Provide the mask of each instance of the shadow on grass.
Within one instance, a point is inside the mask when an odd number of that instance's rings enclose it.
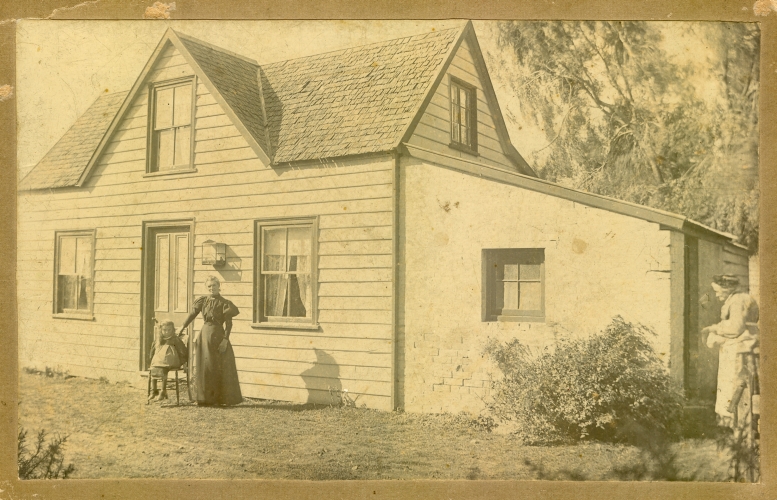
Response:
[[[182,401],[178,405],[174,404],[163,404],[158,407],[166,409],[185,408],[199,408],[220,411],[228,410],[233,411],[245,410],[258,408],[272,410],[300,412],[314,410],[320,410],[333,407],[331,405],[310,403],[302,403],[298,404],[290,403],[279,403],[267,401],[253,401],[245,402],[232,406],[206,405],[198,405],[194,402]]]

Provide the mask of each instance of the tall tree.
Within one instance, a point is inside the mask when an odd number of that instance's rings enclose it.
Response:
[[[757,121],[759,34],[757,25],[740,23],[702,23],[691,25],[694,31],[688,35],[703,40],[712,50],[708,59],[677,62],[661,48],[665,40],[666,25],[643,22],[504,22],[499,24],[500,45],[511,49],[520,70],[510,78],[525,117],[544,129],[549,143],[531,156],[539,176],[582,189],[680,213],[721,230],[733,232],[755,252],[758,240]],[[722,81],[710,97],[688,83],[698,74],[712,69]]]

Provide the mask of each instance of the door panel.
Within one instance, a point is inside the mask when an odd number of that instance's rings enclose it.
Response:
[[[175,239],[174,260],[175,264],[174,285],[173,295],[174,299],[174,312],[188,314],[189,310],[188,304],[189,300],[189,237],[187,232],[186,234],[179,234],[175,235]]]
[[[190,263],[190,228],[186,226],[176,227],[148,227],[144,257],[146,271],[144,277],[144,304],[143,333],[141,359],[141,369],[146,371],[149,367],[155,324],[170,320],[174,322],[178,331],[190,312],[191,304]]]

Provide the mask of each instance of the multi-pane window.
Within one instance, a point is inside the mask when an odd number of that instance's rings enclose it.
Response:
[[[258,322],[314,322],[313,314],[315,290],[315,282],[313,269],[314,241],[314,221],[308,220],[284,221],[280,223],[257,222],[257,232],[258,244],[257,261],[259,265],[257,302]]]
[[[476,92],[475,88],[461,81],[451,77],[449,85],[450,93],[450,113],[451,135],[451,146],[475,152],[477,149],[477,121]]]
[[[181,82],[159,84],[153,87],[151,100],[152,120],[151,152],[149,170],[153,172],[160,172],[178,169],[186,169],[191,168],[191,153],[193,109],[193,86],[192,79]]]
[[[60,314],[69,314],[90,315],[92,310],[94,245],[94,233],[90,231],[79,232],[57,233],[56,238],[55,281],[55,297],[54,312]]]
[[[484,314],[486,321],[508,320],[540,321],[544,319],[544,249],[498,249],[494,250],[484,250],[484,284],[486,288]]]

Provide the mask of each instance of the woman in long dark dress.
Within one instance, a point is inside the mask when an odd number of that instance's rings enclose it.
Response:
[[[232,405],[240,403],[242,399],[237,373],[234,354],[229,338],[232,327],[232,318],[240,313],[238,309],[232,302],[220,296],[220,283],[217,277],[209,276],[205,282],[210,295],[201,296],[194,303],[192,312],[185,321],[181,329],[181,334],[201,312],[205,321],[201,330],[193,336],[190,360],[190,379],[191,393],[195,395],[198,405]]]

